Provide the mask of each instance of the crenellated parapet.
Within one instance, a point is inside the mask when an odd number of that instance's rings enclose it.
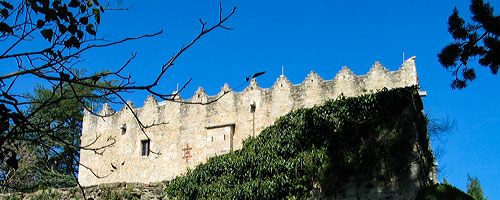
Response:
[[[374,92],[383,88],[395,88],[419,84],[415,64],[415,56],[404,62],[397,71],[390,71],[378,62],[374,63],[366,75],[357,75],[345,66],[331,80],[325,80],[316,73],[311,71],[300,84],[293,84],[282,74],[270,88],[261,88],[255,79],[251,79],[247,87],[242,92],[235,92],[226,83],[217,95],[211,96],[207,95],[203,88],[199,87],[190,99],[183,99],[177,94],[174,101],[165,101],[159,102],[152,96],[147,97],[142,108],[136,108],[131,101],[120,110],[115,112],[109,105],[105,104],[99,114],[112,116],[104,118],[85,113],[81,142],[92,147],[101,146],[113,138],[116,143],[99,155],[89,151],[81,150],[81,163],[94,169],[99,176],[108,176],[100,179],[95,177],[85,167],[80,167],[79,181],[84,186],[102,183],[119,182],[153,182],[167,180],[183,173],[187,167],[191,168],[210,157],[241,148],[243,139],[258,135],[262,129],[270,125],[279,117],[295,109],[313,106],[335,98],[342,94],[346,96],[354,96]],[[144,155],[142,151],[146,144],[150,151],[155,153]],[[139,128],[137,117],[144,126],[154,125],[144,130]],[[112,163],[117,169],[103,163]],[[129,109],[134,110],[134,116]]]
[[[182,102],[190,103],[186,105],[194,106],[198,106],[191,103],[201,103],[204,104],[226,95],[231,94],[239,97],[248,96],[247,93],[255,92],[262,93],[263,98],[274,96],[279,97],[288,93],[297,99],[292,101],[306,98],[308,92],[309,94],[317,93],[323,96],[321,99],[330,99],[341,94],[348,96],[360,95],[368,92],[372,92],[385,87],[389,89],[399,87],[403,87],[411,85],[418,85],[418,79],[415,64],[415,56],[404,62],[401,66],[398,71],[390,71],[378,62],[374,63],[367,74],[358,76],[345,66],[336,74],[332,80],[325,80],[312,70],[300,84],[292,84],[289,79],[282,75],[277,79],[271,88],[260,88],[255,78],[251,79],[248,86],[241,92],[235,92],[226,84],[222,87],[220,92],[214,96],[208,96],[203,88],[199,87],[195,92],[191,98],[180,101],[168,101],[158,102],[154,96],[150,95],[147,97],[142,108],[138,108],[138,110],[147,109],[151,107],[164,106],[167,104],[182,104]],[[115,112],[108,104],[104,104],[102,109],[98,114],[112,114]],[[118,115],[127,110],[125,105],[121,110],[116,113]],[[127,101],[128,105],[135,109],[133,102]],[[180,94],[176,97],[181,100]],[[278,96],[272,93],[280,93]],[[313,99],[315,101],[320,99]]]

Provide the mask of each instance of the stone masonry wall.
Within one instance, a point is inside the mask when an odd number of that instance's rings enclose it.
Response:
[[[135,200],[168,200],[165,190],[166,182],[158,182],[145,184],[143,183],[115,183],[103,184],[86,187],[84,188],[86,200],[116,200],[120,199]],[[22,192],[0,193],[0,199],[5,200],[32,200],[36,199],[73,200],[84,200],[80,187],[72,187],[70,188],[50,188],[29,193]]]
[[[388,89],[419,84],[415,64],[415,56],[403,62],[398,71],[390,71],[377,62],[372,67],[366,75],[356,76],[348,67],[343,67],[332,80],[324,80],[312,71],[301,84],[294,85],[284,76],[279,77],[271,88],[264,89],[259,87],[255,79],[241,92],[235,92],[226,84],[217,96],[209,96],[200,87],[191,99],[159,102],[151,95],[147,98],[142,108],[136,108],[130,102],[119,111],[114,111],[106,103],[99,114],[111,114],[111,117],[99,117],[86,112],[84,116],[81,143],[83,147],[96,148],[111,144],[111,146],[95,151],[82,149],[80,156],[79,181],[82,186],[88,186],[105,183],[124,182],[151,183],[171,179],[182,174],[189,168],[193,168],[211,156],[221,154],[241,148],[244,138],[258,135],[262,129],[270,125],[279,117],[295,109],[314,106],[341,95],[354,96],[372,92],[384,88]],[[144,126],[158,124],[142,131],[135,117],[129,109],[133,110]],[[149,138],[150,155],[143,155],[142,150]],[[205,105],[192,103],[205,103],[215,101]]]

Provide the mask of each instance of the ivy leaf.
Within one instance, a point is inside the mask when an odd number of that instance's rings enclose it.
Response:
[[[69,48],[74,47],[78,49],[79,49],[80,45],[80,41],[74,36],[71,36],[68,40],[64,41],[64,43],[65,47]]]
[[[46,48],[48,49],[45,49],[42,51],[54,57],[58,56],[57,55],[51,48]]]
[[[96,31],[94,30],[94,26],[92,24],[88,24],[86,27],[86,31],[90,34],[95,36],[96,35]]]
[[[76,7],[80,6],[80,2],[77,0],[71,0],[69,4],[68,3],[68,7]]]
[[[6,33],[13,33],[13,30],[10,26],[3,22],[0,22],[0,31],[5,34]]]
[[[51,42],[51,41],[53,34],[53,30],[51,29],[45,29],[41,31],[42,36],[50,42]]]
[[[68,30],[73,36],[75,34],[78,29],[76,25],[76,24],[73,23],[68,26]]]
[[[42,8],[40,11],[40,12],[45,14],[45,21],[58,21],[57,14],[57,12],[55,10],[47,8]]]
[[[84,35],[83,31],[79,30],[77,32],[77,37],[80,39],[82,39]]]
[[[88,17],[81,17],[79,20],[79,22],[85,25],[89,24],[88,23]]]
[[[96,21],[97,24],[100,24],[100,10],[98,8],[94,8],[93,11],[94,17]]]
[[[5,1],[0,1],[0,5],[1,4],[6,8],[12,10],[14,7],[10,4]]]
[[[59,24],[58,27],[61,34],[63,34],[67,31],[67,27],[62,24]]]
[[[45,21],[44,21],[40,19],[38,20],[37,21],[37,25],[36,23],[37,28],[41,28],[45,25]]]

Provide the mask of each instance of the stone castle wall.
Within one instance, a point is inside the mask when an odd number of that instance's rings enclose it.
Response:
[[[354,96],[372,92],[384,88],[388,89],[419,84],[415,64],[415,56],[403,62],[398,71],[390,71],[377,62],[372,67],[366,75],[356,76],[348,67],[343,67],[332,80],[324,80],[312,71],[301,84],[294,85],[284,76],[279,77],[271,88],[264,89],[259,87],[255,79],[241,92],[235,92],[226,84],[217,96],[208,96],[201,87],[197,90],[192,98],[185,100],[158,102],[152,95],[147,98],[142,108],[136,108],[129,102],[130,107],[125,106],[119,111],[113,111],[106,103],[99,114],[113,114],[109,117],[99,117],[86,112],[84,117],[81,144],[90,148],[100,147],[115,142],[111,146],[97,151],[81,150],[78,182],[83,186],[117,182],[132,182],[145,183],[169,180],[184,173],[189,168],[193,168],[213,155],[217,155],[240,149],[245,138],[258,135],[262,129],[270,125],[278,118],[295,109],[313,106],[335,98],[341,94],[348,96]],[[129,109],[133,110],[144,126],[156,124],[142,131],[135,117]],[[143,155],[142,150],[147,145],[150,149],[149,155]],[[205,105],[192,103],[205,103],[215,101]]]

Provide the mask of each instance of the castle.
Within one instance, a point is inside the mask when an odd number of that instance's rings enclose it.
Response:
[[[323,80],[318,74],[311,72],[301,84],[293,85],[285,76],[280,76],[271,88],[264,89],[259,87],[255,79],[241,92],[235,92],[226,84],[217,96],[208,96],[201,87],[197,90],[192,98],[184,100],[178,98],[171,101],[158,102],[152,95],[146,99],[142,108],[135,108],[131,102],[119,111],[115,111],[106,103],[98,114],[112,116],[108,117],[96,116],[86,111],[84,116],[81,145],[88,148],[108,147],[93,151],[81,149],[78,180],[83,187],[104,183],[121,182],[135,182],[142,183],[157,182],[171,179],[184,173],[189,168],[193,168],[201,162],[205,162],[209,157],[240,149],[245,138],[258,135],[262,129],[270,125],[279,117],[295,109],[317,105],[341,95],[354,96],[374,92],[383,88],[395,88],[419,84],[415,64],[415,56],[403,62],[398,71],[389,71],[377,61],[366,75],[356,76],[348,67],[343,67],[332,80]],[[148,128],[141,130],[136,117]]]

